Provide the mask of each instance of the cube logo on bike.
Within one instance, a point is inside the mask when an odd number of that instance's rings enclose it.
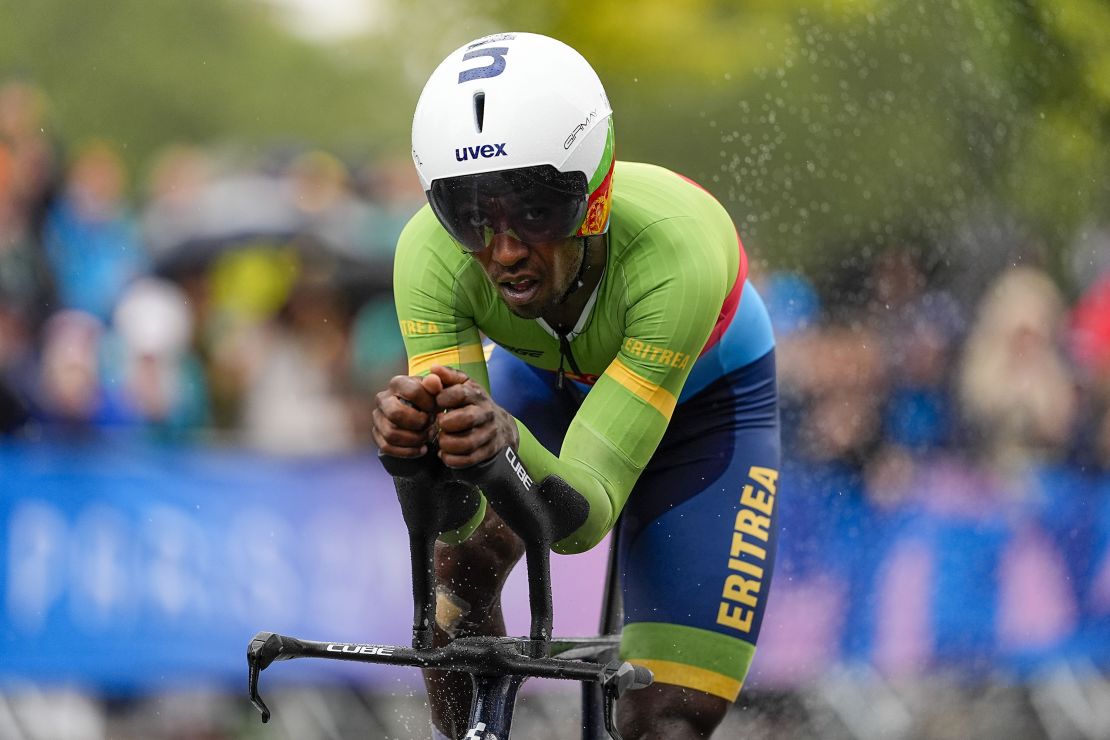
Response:
[[[329,652],[350,653],[354,653],[366,655],[377,655],[388,656],[393,654],[394,647],[387,646],[341,643],[333,643],[327,645],[326,650]]]
[[[506,447],[504,453],[512,468],[523,485],[526,490],[531,490],[533,483],[532,479],[511,447]]]
[[[478,722],[474,727],[470,729],[464,737],[464,740],[497,740],[496,736],[485,734],[486,723],[482,722]]]

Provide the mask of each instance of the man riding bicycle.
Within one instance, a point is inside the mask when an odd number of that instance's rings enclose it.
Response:
[[[747,259],[726,209],[695,183],[658,166],[615,161],[612,113],[600,79],[578,52],[556,40],[523,32],[479,38],[450,54],[430,77],[418,102],[413,122],[413,159],[430,204],[411,219],[398,242],[394,276],[396,304],[409,359],[409,374],[395,377],[378,396],[373,435],[383,454],[415,458],[431,450],[451,469],[476,465],[509,445],[537,481],[556,474],[577,491],[578,526],[552,547],[559,553],[583,552],[597,544],[622,516],[618,563],[625,611],[620,658],[652,669],[655,684],[624,696],[618,706],[618,726],[624,738],[708,738],[738,695],[754,654],[775,555],[779,437],[773,338],[764,305],[747,278]],[[436,549],[436,644],[466,635],[505,635],[499,595],[506,576],[525,550],[519,539],[484,502],[467,524],[441,537]],[[466,674],[427,671],[434,732],[458,738],[467,729],[470,683]]]

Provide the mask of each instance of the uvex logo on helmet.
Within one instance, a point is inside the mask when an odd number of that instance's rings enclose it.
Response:
[[[502,156],[507,156],[505,149],[507,142],[498,144],[489,144],[478,146],[461,147],[455,149],[455,156],[457,161],[476,160],[480,158],[485,159]]]

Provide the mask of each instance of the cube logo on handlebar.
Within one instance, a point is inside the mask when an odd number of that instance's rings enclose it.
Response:
[[[363,644],[337,643],[327,644],[326,652],[353,653],[367,655],[392,655],[394,650],[392,646],[369,645]]]
[[[597,740],[608,737],[620,740],[615,721],[615,701],[625,692],[646,687],[653,681],[650,670],[618,660],[619,634],[606,634],[595,638],[557,639],[551,637],[552,614],[549,549],[583,515],[583,497],[563,480],[551,475],[539,483],[539,497],[531,493],[535,483],[514,450],[508,445],[486,462],[463,469],[447,469],[432,450],[417,460],[379,456],[394,479],[406,526],[409,530],[414,599],[413,644],[411,648],[370,643],[314,642],[267,632],[258,632],[247,647],[250,698],[266,723],[271,714],[258,692],[260,673],[277,660],[307,657],[389,664],[469,673],[474,689],[467,737],[476,740],[508,740],[518,687],[530,676],[582,681],[583,685],[583,740]],[[460,497],[436,495],[440,488],[469,488],[474,502],[479,489],[502,518],[525,542],[532,622],[529,638],[489,637],[461,637],[442,647],[431,647],[430,626],[434,617],[435,586],[433,556],[435,539],[457,527],[460,511],[442,512]],[[602,615],[603,626],[620,622],[609,617],[616,605],[616,590],[611,588]],[[615,559],[610,557],[611,572]]]
[[[506,446],[504,453],[506,458],[516,473],[518,478],[524,486],[526,490],[531,490],[533,484],[533,480],[529,475],[516,454],[510,446]]]

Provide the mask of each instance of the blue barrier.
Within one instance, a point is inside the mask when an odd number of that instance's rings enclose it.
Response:
[[[245,672],[244,650],[249,637],[261,628],[316,639],[408,643],[411,598],[405,532],[389,479],[371,455],[315,460],[278,459],[233,451],[127,446],[0,445],[0,685],[23,681],[76,683],[119,693],[177,684],[219,683],[238,688]],[[788,686],[813,677],[835,662],[868,662],[889,673],[917,673],[943,667],[971,674],[1007,672],[1019,679],[1057,661],[1086,657],[1110,666],[1110,479],[1101,481],[1064,467],[1035,467],[1019,479],[998,480],[949,460],[924,466],[909,490],[895,503],[871,496],[856,471],[832,465],[786,465],[781,478],[780,551],[750,685]],[[553,561],[557,633],[588,633],[595,625],[605,549]],[[274,680],[351,681],[379,686],[400,674],[387,668],[309,663],[275,674]],[[515,573],[505,592],[510,632],[527,630],[523,577]]]
[[[245,673],[245,646],[256,630],[264,629],[325,639],[355,639],[366,634],[404,642],[409,637],[410,594],[406,538],[390,481],[371,456],[321,462],[277,460],[243,454],[126,447],[0,447],[0,528],[4,542],[0,560],[0,679],[89,683],[112,690],[207,680],[241,682]],[[349,667],[329,668],[327,676],[350,677]],[[399,609],[382,609],[382,603],[398,603]]]
[[[1017,475],[999,476],[950,458],[925,460],[895,502],[867,490],[860,472],[841,465],[785,465],[780,484],[780,551],[763,632],[749,685],[789,686],[814,677],[834,663],[864,662],[891,674],[917,674],[937,670],[955,670],[967,676],[1006,674],[1020,681],[1056,664],[1081,658],[1110,667],[1110,482],[1064,466],[1034,465]]]

